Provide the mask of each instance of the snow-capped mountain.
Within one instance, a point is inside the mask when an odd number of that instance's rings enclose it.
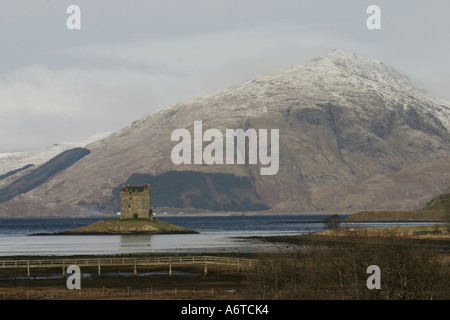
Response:
[[[76,142],[61,142],[38,150],[21,152],[7,153],[0,153],[0,175],[22,168],[30,164],[37,166],[42,164],[64,151],[79,147],[84,147],[94,142],[107,137],[111,133],[100,133],[82,141]]]
[[[49,214],[77,214],[80,210],[114,212],[117,205],[114,192],[122,183],[150,181],[152,185],[152,203],[161,206],[218,210],[232,207],[242,211],[266,207],[275,212],[353,211],[367,209],[423,208],[424,202],[450,185],[450,106],[432,97],[416,87],[405,77],[383,63],[340,50],[336,50],[305,64],[270,74],[209,94],[172,105],[139,119],[123,129],[87,146],[91,153],[40,186],[1,205],[10,214],[17,214],[37,203],[40,211]],[[176,142],[170,141],[173,130],[183,128],[193,132],[194,121],[202,121],[204,131],[213,127],[224,133],[226,129],[279,129],[279,170],[275,176],[260,175],[260,164],[230,165],[183,164],[175,165],[171,159],[171,152]]]

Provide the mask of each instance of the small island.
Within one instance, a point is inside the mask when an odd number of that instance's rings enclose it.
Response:
[[[150,207],[150,184],[146,184],[139,186],[124,185],[120,193],[120,219],[104,219],[83,227],[67,231],[60,232],[49,234],[52,235],[119,235],[142,234],[152,235],[153,234],[193,234],[198,232],[179,226],[175,225],[159,220],[154,219],[153,211]],[[42,234],[32,234],[35,235],[44,235]]]
[[[63,232],[53,233],[53,235],[111,235],[152,234],[194,234],[198,232],[179,226],[155,219],[151,220],[142,218],[130,218],[128,219],[107,219],[98,221],[87,226]]]

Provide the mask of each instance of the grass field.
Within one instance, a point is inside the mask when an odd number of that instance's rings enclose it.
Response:
[[[387,232],[391,232],[397,235],[417,239],[450,240],[449,226],[446,224],[432,224],[428,225],[403,226],[377,227],[360,229],[350,228],[340,228],[336,230],[328,230],[313,234],[316,236],[346,236],[350,233],[358,234],[366,236],[378,236]]]

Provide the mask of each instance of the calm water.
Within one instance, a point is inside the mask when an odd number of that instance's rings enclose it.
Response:
[[[114,254],[125,253],[180,252],[203,253],[226,252],[256,252],[264,249],[269,244],[251,239],[242,239],[238,237],[303,234],[323,230],[322,220],[325,216],[318,215],[274,216],[184,216],[158,216],[159,219],[197,231],[200,234],[160,235],[118,235],[74,236],[29,236],[35,233],[51,233],[64,231],[84,226],[99,220],[99,218],[43,218],[21,219],[0,219],[0,256],[25,255],[67,255],[90,254]],[[375,224],[365,224],[370,227]]]

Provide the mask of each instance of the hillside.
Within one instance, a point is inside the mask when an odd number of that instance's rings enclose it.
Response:
[[[5,176],[9,176],[23,170],[31,165],[38,166],[43,164],[63,152],[71,149],[80,148],[84,148],[88,145],[94,142],[102,139],[106,137],[111,133],[103,133],[97,134],[85,140],[76,142],[59,142],[45,148],[31,151],[8,153],[0,154],[0,180]]]
[[[354,214],[345,218],[344,221],[348,222],[365,221],[431,221],[443,221],[445,222],[450,220],[450,193],[442,194],[435,197],[427,203],[425,207],[419,210],[395,211],[365,211]]]
[[[0,204],[9,200],[20,194],[25,193],[43,184],[51,177],[61,171],[69,167],[91,152],[87,149],[81,148],[70,149],[59,154],[41,166],[21,177],[10,184],[0,189]],[[27,168],[31,166],[26,166],[22,170]]]
[[[268,74],[219,91],[174,104],[142,117],[121,130],[86,146],[90,153],[43,184],[0,205],[0,216],[48,215],[63,216],[97,215],[101,213],[115,214],[118,208],[114,189],[138,175],[159,186],[152,189],[152,203],[163,204],[175,212],[188,207],[194,210],[235,210],[243,212],[267,208],[266,212],[318,213],[329,212],[356,212],[364,210],[401,210],[422,208],[424,201],[447,190],[450,179],[450,106],[432,97],[414,86],[408,78],[382,63],[341,50],[335,50],[306,64]],[[215,129],[223,133],[228,129],[279,130],[279,171],[274,175],[261,175],[262,162],[254,164],[183,164],[177,165],[172,162],[171,151],[177,143],[170,139],[175,129],[185,129],[193,134],[195,121],[202,121],[203,130]],[[201,147],[209,146],[205,139]],[[186,180],[186,175],[194,178]]]
[[[174,207],[178,208],[193,207],[204,210],[223,211],[255,211],[259,210],[263,211],[269,209],[255,191],[254,186],[250,180],[246,177],[238,177],[229,174],[215,173],[206,173],[186,171],[181,172],[171,171],[158,176],[143,174],[134,174],[123,184],[140,185],[147,183],[151,184],[152,196],[152,207],[156,210],[160,207]],[[119,196],[121,184],[112,190],[116,203],[120,202]],[[219,194],[222,199],[219,203],[216,198]]]

